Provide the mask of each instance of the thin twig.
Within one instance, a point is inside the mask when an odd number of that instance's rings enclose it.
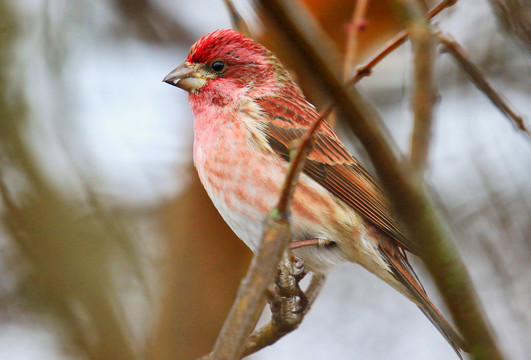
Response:
[[[343,77],[344,81],[348,81],[353,68],[355,65],[355,61],[358,50],[358,41],[359,35],[365,26],[366,20],[365,18],[369,0],[356,0],[356,1],[351,20],[348,27],[347,36],[347,44],[345,52],[345,57],[343,63]],[[333,127],[336,123],[337,117],[337,113],[332,113],[327,121],[329,125]]]
[[[433,111],[436,100],[436,94],[434,76],[434,42],[432,30],[426,17],[418,0],[393,0],[395,6],[399,11],[408,31],[411,40],[413,52],[413,77],[412,106],[414,117],[413,130],[411,138],[410,155],[411,162],[416,171],[422,174],[426,168],[431,137],[431,132],[433,120]]]
[[[353,87],[345,88],[342,80],[337,73],[337,64],[329,60],[337,58],[332,48],[322,39],[326,38],[307,17],[296,2],[286,2],[279,0],[261,0],[260,3],[265,13],[286,36],[290,43],[293,51],[301,61],[301,65],[314,69],[315,78],[335,101],[338,109],[349,122],[350,127],[366,149],[384,187],[387,191],[397,213],[409,231],[411,240],[419,246],[419,254],[434,280],[460,331],[469,345],[474,359],[483,359],[496,360],[503,359],[480,308],[470,277],[452,242],[448,241],[449,235],[444,229],[430,201],[424,192],[421,179],[413,171],[408,171],[407,163],[398,161],[389,142],[384,137],[377,124],[382,123],[377,114],[362,98]]]
[[[408,39],[408,34],[405,30],[398,33],[395,37],[388,41],[381,50],[363,65],[357,68],[355,75],[348,81],[347,86],[353,85],[363,78],[370,75],[374,67],[389,54],[400,46]],[[443,0],[430,11],[427,18],[431,19],[445,9],[455,4],[458,0]]]
[[[283,217],[287,216],[289,209],[288,207],[295,189],[294,185],[304,165],[307,153],[309,152],[314,134],[323,121],[330,113],[333,107],[330,103],[320,116],[312,124],[306,133],[297,142],[297,149],[291,160],[286,177],[284,182],[280,199],[276,208],[280,216]]]
[[[343,77],[346,81],[349,77],[351,70],[354,65],[354,61],[357,55],[359,35],[365,27],[367,9],[369,0],[357,0],[347,32],[347,43],[343,68]]]
[[[466,73],[479,90],[483,92],[502,113],[519,129],[529,136],[531,135],[522,116],[518,115],[515,110],[512,109],[502,95],[491,86],[479,69],[470,59],[463,48],[454,40],[449,35],[443,34],[439,34],[438,39]]]
[[[247,24],[234,5],[232,1],[233,0],[224,0],[226,6],[229,12],[233,29],[246,35],[247,37],[252,38],[251,33],[249,29]]]
[[[304,312],[304,313],[308,313],[312,305],[316,299],[318,295],[322,289],[326,280],[326,276],[324,275],[318,275],[314,274],[309,285],[308,286],[305,292],[305,294],[308,300],[308,304]]]

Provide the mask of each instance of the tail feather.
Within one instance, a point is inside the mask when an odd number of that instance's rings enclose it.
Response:
[[[418,306],[420,309],[443,336],[454,350],[460,359],[462,360],[463,358],[460,351],[466,351],[467,346],[463,340],[446,320],[438,311],[430,301],[429,303]]]
[[[452,347],[461,360],[462,360],[461,350],[467,352],[467,346],[465,342],[437,309],[428,297],[412,268],[404,255],[400,253],[399,249],[394,244],[390,243],[382,243],[380,247],[382,254],[388,262],[394,276],[406,289],[411,300],[415,302],[420,309],[439,331]]]

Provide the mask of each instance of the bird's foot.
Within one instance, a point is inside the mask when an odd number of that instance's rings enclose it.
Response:
[[[307,273],[304,266],[304,261],[292,255],[291,258],[285,257],[282,261],[279,267],[279,271],[274,285],[270,289],[270,304],[273,315],[278,314],[281,318],[289,313],[294,314],[300,314],[304,312],[308,304],[308,300],[298,283],[304,278]]]

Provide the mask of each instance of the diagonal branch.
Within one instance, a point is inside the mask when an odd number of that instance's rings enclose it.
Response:
[[[466,73],[477,88],[484,93],[499,110],[519,129],[530,136],[531,134],[525,123],[524,119],[512,109],[502,95],[491,86],[479,69],[470,59],[463,48],[454,40],[449,36],[445,34],[439,34],[438,39],[445,48],[445,49],[457,62]]]
[[[338,109],[349,121],[350,127],[360,140],[367,151],[384,187],[401,219],[408,230],[412,241],[418,245],[421,258],[432,276],[460,331],[469,345],[474,359],[497,360],[503,358],[496,344],[483,315],[469,275],[452,242],[448,241],[449,235],[441,224],[434,208],[424,191],[423,184],[415,172],[408,171],[408,164],[399,162],[389,141],[385,141],[381,131],[377,126],[380,120],[378,116],[361,97],[354,88],[345,88],[337,71],[337,64],[332,61],[338,57],[324,39],[325,35],[318,31],[303,10],[294,3],[277,0],[263,0],[259,2],[266,15],[287,35],[286,39],[290,41],[294,53],[298,54],[301,64],[320,71],[314,71],[316,78],[322,86],[335,101]]]
[[[369,60],[363,65],[357,68],[355,75],[351,78],[347,84],[348,86],[353,85],[363,78],[370,75],[374,67],[382,60],[393,51],[405,43],[409,35],[405,30],[400,32],[393,38],[379,51]],[[458,0],[443,0],[430,11],[427,18],[431,19],[445,9],[455,4]]]
[[[317,129],[330,113],[333,107],[331,103],[319,117],[312,124],[308,131],[304,135],[304,136],[297,141],[295,154],[293,154],[283,186],[281,195],[276,209],[281,217],[286,217],[289,211],[288,207],[292,197],[298,177],[304,166],[306,156],[309,152],[311,148],[311,144],[314,135]]]
[[[253,330],[266,304],[266,290],[274,281],[276,273],[280,259],[292,238],[289,222],[284,218],[272,214],[266,218],[264,225],[264,232],[258,249],[254,255],[248,272],[239,288],[237,298],[227,318],[211,353],[203,358],[212,360],[223,359],[240,359],[244,350],[245,340]]]
[[[232,0],[224,0],[226,6],[230,16],[233,29],[244,34],[249,38],[253,38],[247,24],[236,8]]]

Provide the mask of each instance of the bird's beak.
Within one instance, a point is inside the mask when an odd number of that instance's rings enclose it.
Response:
[[[199,74],[197,67],[190,63],[186,62],[177,67],[166,76],[162,81],[171,85],[176,86],[180,88],[189,92],[196,90],[200,88],[206,83],[206,79]]]

